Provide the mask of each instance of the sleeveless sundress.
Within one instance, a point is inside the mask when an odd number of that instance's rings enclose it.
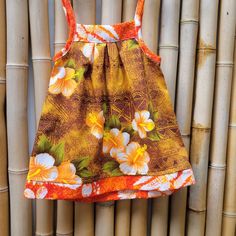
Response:
[[[24,197],[32,199],[58,199],[88,202],[97,202],[124,199],[145,198],[152,198],[171,194],[181,188],[195,183],[193,172],[188,159],[188,155],[183,143],[164,78],[160,68],[160,57],[149,50],[142,39],[141,29],[144,4],[144,0],[138,0],[134,20],[112,25],[91,25],[77,24],[70,0],[62,0],[63,6],[69,26],[69,37],[63,49],[54,56],[54,64],[49,83],[47,95],[44,103],[34,144],[29,163],[29,169],[24,190]]]

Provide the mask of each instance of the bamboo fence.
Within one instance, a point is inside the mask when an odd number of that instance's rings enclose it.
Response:
[[[5,1],[1,0],[0,3],[0,22],[2,23],[2,27],[0,29],[0,43],[1,41],[0,48],[0,151],[1,149],[0,160],[1,164],[0,169],[0,220],[0,231],[4,235],[9,235],[9,194],[8,189],[7,166],[7,141],[6,130],[5,107],[6,85],[6,68],[5,70],[6,64],[6,22]]]
[[[236,8],[236,1],[232,0],[222,0],[220,6],[218,32],[218,39],[216,72],[216,76],[214,98],[213,123],[212,131],[210,161],[208,182],[207,205],[206,230],[206,236],[214,235],[219,236],[221,235],[221,229],[222,215],[224,191],[224,187],[226,163],[227,140],[228,136],[229,113],[232,75],[233,69],[234,47],[235,25],[236,15],[234,11]],[[224,48],[226,44],[228,48]]]
[[[233,235],[235,231],[236,219],[236,170],[235,172],[236,160],[235,155],[236,151],[236,147],[235,143],[236,137],[236,69],[235,65],[236,59],[236,38],[235,36],[234,45],[234,69],[232,87],[231,104],[230,113],[230,117],[228,131],[228,137],[227,158],[226,179],[225,188],[224,205],[222,225],[222,235],[225,236],[229,235]]]
[[[35,91],[35,102],[36,124],[36,128],[38,124],[43,103],[45,98],[51,70],[50,43],[49,45],[49,30],[48,7],[47,0],[36,0],[32,1],[29,1],[30,30],[31,40],[32,56],[33,68],[33,72]],[[36,200],[36,235],[53,235],[53,202],[48,200],[46,201]]]
[[[173,106],[175,102],[175,96],[177,73],[179,41],[180,5],[180,0],[166,0],[162,2],[161,11],[160,34],[159,53],[162,59],[161,68],[164,74],[166,82]],[[156,235],[161,236],[167,235],[168,229],[168,219],[169,201],[169,197],[165,197],[153,200],[153,207],[151,235],[153,236]]]
[[[29,162],[29,149],[28,134],[32,134],[36,130],[28,130],[28,117],[35,117],[37,126],[39,120],[42,106],[46,93],[51,70],[50,40],[55,42],[53,53],[57,52],[64,46],[68,36],[68,27],[60,0],[20,0],[0,0],[0,137],[0,235],[5,236],[60,235],[67,236],[168,236],[219,236],[235,236],[236,232],[236,148],[236,42],[235,33],[236,25],[236,0],[145,0],[142,34],[145,42],[152,51],[159,54],[162,59],[161,66],[176,114],[180,129],[197,181],[195,185],[181,190],[170,197],[166,197],[150,200],[126,200],[92,204],[66,201],[47,201],[43,200],[31,201],[23,198],[23,189]],[[89,24],[113,24],[123,21],[130,21],[134,16],[137,0],[71,0],[78,23]],[[28,90],[34,89],[35,114],[28,114]],[[29,79],[28,65],[32,65],[34,86],[27,87]],[[54,13],[49,11],[48,4],[54,3]],[[29,49],[28,32],[30,31],[31,55]],[[54,29],[54,39],[50,38]]]

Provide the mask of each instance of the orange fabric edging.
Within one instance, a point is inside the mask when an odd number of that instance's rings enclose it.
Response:
[[[111,177],[80,185],[75,185],[63,183],[33,181],[31,180],[26,182],[24,194],[26,198],[33,199],[45,199],[70,200],[86,202],[105,201],[124,199],[141,198],[149,198],[169,195],[181,188],[195,183],[195,178],[194,180],[192,169],[187,169],[176,173],[159,176],[127,176]]]

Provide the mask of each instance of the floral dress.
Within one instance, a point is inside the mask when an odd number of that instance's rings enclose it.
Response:
[[[63,6],[70,29],[68,39],[63,49],[54,56],[54,67],[52,71],[47,94],[44,104],[32,152],[29,161],[29,169],[25,185],[24,194],[26,198],[49,199],[58,199],[91,202],[139,198],[150,198],[168,195],[183,187],[194,184],[195,180],[191,166],[188,160],[188,155],[183,143],[164,78],[160,68],[160,57],[149,50],[142,39],[141,28],[144,0],[139,0],[137,6],[134,20],[113,25],[91,25],[77,24],[73,10],[69,0],[62,0]]]

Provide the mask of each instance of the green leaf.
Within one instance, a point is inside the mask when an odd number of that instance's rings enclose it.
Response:
[[[148,138],[152,141],[159,141],[161,139],[161,135],[155,130],[152,131],[148,133]]]
[[[150,113],[152,115],[154,111],[153,105],[150,101],[148,105],[148,110]]]
[[[103,166],[103,171],[106,172],[110,172],[114,170],[116,167],[117,169],[118,163],[114,161],[110,161],[106,162]]]
[[[91,160],[91,158],[87,156],[83,157],[80,159],[77,167],[79,171],[85,168],[87,168]]]
[[[38,142],[37,143],[39,152],[49,152],[49,151],[52,146],[51,142],[49,140],[45,135],[41,135],[39,138]]]
[[[84,78],[84,75],[85,69],[86,68],[83,67],[79,68],[77,71],[76,69],[75,76],[75,80],[78,82]]]
[[[79,176],[82,177],[86,178],[87,177],[91,177],[95,175],[90,171],[87,169],[83,169],[83,170],[79,172]]]
[[[106,102],[103,102],[102,107],[103,113],[106,114],[107,114],[108,110],[108,108]]]
[[[121,131],[129,133],[131,137],[132,135],[133,137],[133,135],[135,132],[132,127],[133,126],[128,126],[126,127]]]
[[[68,67],[74,69],[75,67],[75,60],[73,59],[69,59],[66,64],[65,67]]]
[[[157,121],[158,117],[159,117],[159,113],[156,111],[154,112],[153,113],[153,120],[156,121]]]
[[[119,170],[121,169],[117,168],[113,170],[112,171],[110,175],[113,176],[120,176],[124,174]]]
[[[128,43],[128,49],[134,49],[138,47],[138,43],[134,40],[129,40]]]
[[[64,158],[64,143],[60,143],[56,145],[53,145],[51,149],[50,148],[50,153],[52,154],[56,161],[55,160],[55,165],[57,166],[61,164]]]
[[[119,119],[116,115],[112,115],[107,121],[105,125],[105,127],[110,129],[115,128],[119,129],[121,128],[121,124]]]
[[[118,163],[115,161],[109,161],[104,164],[102,169],[104,170],[102,171],[111,176],[118,176],[123,175],[121,171],[119,169],[119,163]]]

